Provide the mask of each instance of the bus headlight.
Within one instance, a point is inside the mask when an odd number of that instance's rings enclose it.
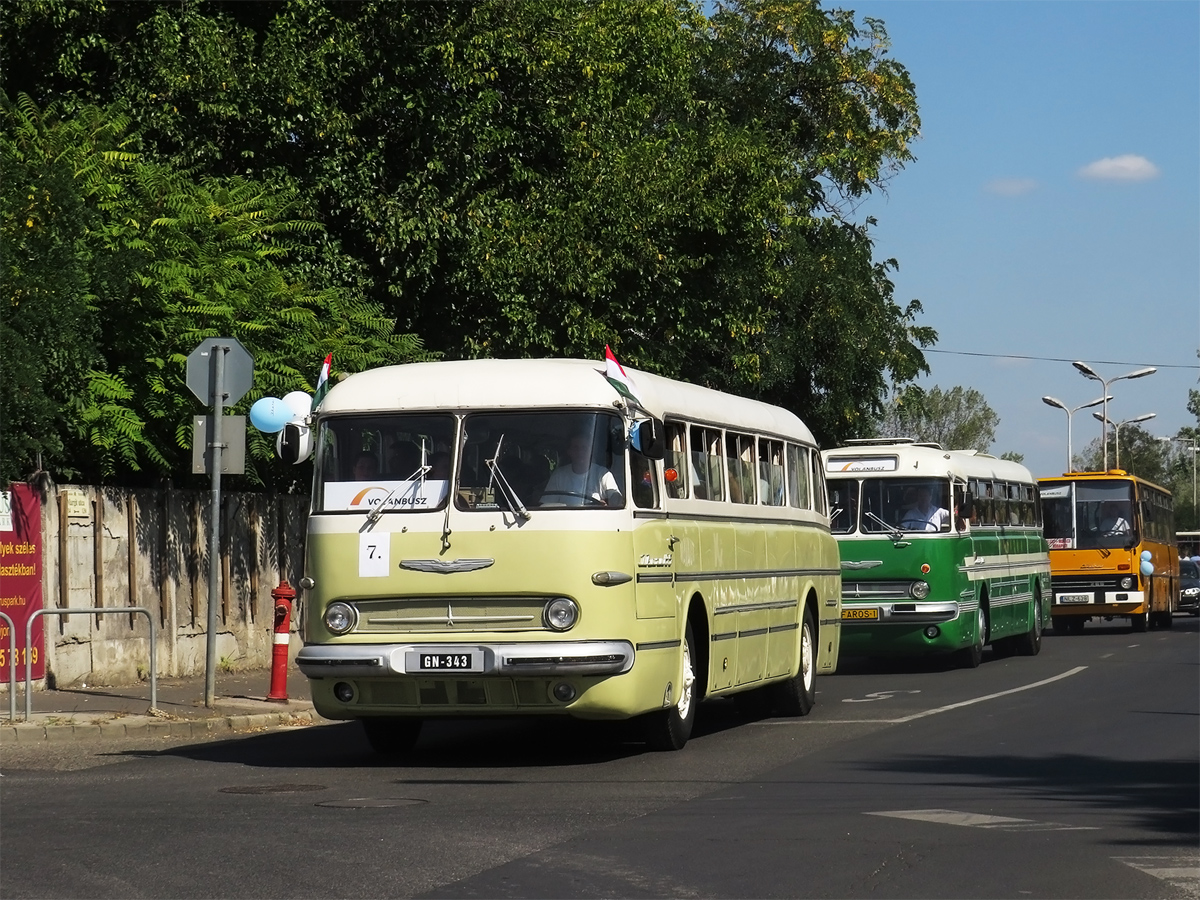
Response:
[[[925,580],[917,580],[910,585],[909,592],[911,597],[918,600],[922,600],[928,597],[930,592],[930,585]]]
[[[553,630],[562,632],[570,629],[576,624],[578,617],[578,606],[574,601],[568,598],[559,597],[552,600],[546,605],[544,614],[545,624]]]
[[[1119,583],[1119,587],[1124,590],[1131,590],[1134,586],[1134,580],[1132,576],[1125,576],[1120,579]]]
[[[346,603],[338,601],[330,604],[325,610],[323,621],[328,630],[334,634],[343,634],[353,629],[357,621],[357,614],[354,608]]]

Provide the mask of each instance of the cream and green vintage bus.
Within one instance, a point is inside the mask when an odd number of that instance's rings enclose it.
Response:
[[[1049,611],[1050,561],[1043,529],[1037,482],[1023,465],[974,451],[945,450],[938,445],[901,438],[858,441],[824,453],[832,530],[839,543],[843,581],[843,650],[846,655],[884,657],[953,654],[967,667],[979,666],[987,643],[997,655],[1038,653]]]
[[[321,716],[360,720],[375,750],[394,755],[409,751],[430,717],[558,714],[590,719],[644,719],[646,742],[658,749],[679,749],[688,741],[699,700],[754,690],[782,715],[805,715],[815,700],[814,675],[835,671],[841,621],[837,546],[829,529],[819,451],[807,426],[784,409],[641,372],[631,372],[637,402],[613,389],[602,363],[580,360],[475,360],[384,367],[349,376],[332,388],[311,421],[316,471],[303,577],[304,645],[297,658]]]

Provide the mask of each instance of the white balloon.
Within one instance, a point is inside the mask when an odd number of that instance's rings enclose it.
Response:
[[[311,412],[313,400],[312,396],[303,391],[294,391],[287,394],[282,398],[282,402],[294,413],[294,417],[298,419],[303,419]]]

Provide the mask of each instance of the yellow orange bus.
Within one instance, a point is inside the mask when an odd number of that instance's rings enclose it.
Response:
[[[815,700],[814,675],[835,670],[841,622],[838,550],[829,528],[820,456],[809,428],[784,409],[642,372],[628,372],[637,387],[636,402],[613,389],[601,363],[583,360],[474,360],[384,367],[350,376],[332,388],[314,416],[315,479],[307,538],[301,670],[310,678],[315,707],[327,719],[360,719],[375,750],[402,755],[418,741],[422,721],[436,716],[561,715],[592,719],[643,719],[647,743],[658,749],[680,749],[690,735],[697,705],[702,699],[760,690],[780,714],[804,715]]]
[[[1173,496],[1165,489],[1117,468],[1103,472],[1077,472],[1038,480],[1052,573],[1052,629],[1059,634],[1082,631],[1089,619],[1128,618],[1135,633],[1153,626],[1170,627],[1178,602],[1179,563],[1173,520]]]

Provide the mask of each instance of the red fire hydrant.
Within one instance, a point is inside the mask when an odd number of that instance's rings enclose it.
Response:
[[[270,593],[274,601],[274,624],[272,666],[270,691],[266,698],[271,701],[288,702],[287,685],[287,675],[290,640],[290,624],[293,602],[296,597],[296,592],[285,579]]]

